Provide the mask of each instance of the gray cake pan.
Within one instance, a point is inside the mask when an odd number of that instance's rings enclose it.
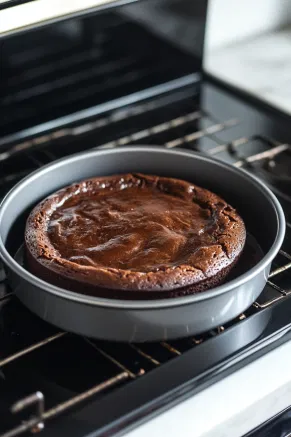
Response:
[[[98,339],[128,342],[140,342],[168,340],[199,334],[223,324],[244,312],[257,298],[265,286],[273,259],[279,250],[284,238],[285,222],[283,211],[277,199],[263,183],[245,171],[197,153],[180,150],[168,150],[162,147],[148,146],[130,146],[116,149],[95,150],[71,156],[52,163],[31,174],[19,183],[7,194],[0,207],[0,254],[6,266],[9,282],[18,297],[29,309],[48,322],[65,330]],[[87,296],[56,287],[31,274],[15,258],[16,251],[23,244],[25,220],[33,206],[46,196],[64,186],[83,179],[95,176],[118,174],[129,172],[140,172],[184,179],[211,190],[220,195],[239,211],[245,222],[247,230],[253,235],[261,247],[264,254],[261,260],[244,274],[222,285],[199,294],[176,298],[153,300],[116,300]]]

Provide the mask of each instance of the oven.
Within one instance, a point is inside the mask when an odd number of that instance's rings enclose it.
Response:
[[[73,437],[123,435],[138,437],[161,434],[191,436],[287,436],[291,431],[290,406],[291,316],[291,169],[290,122],[288,117],[205,74],[202,67],[207,11],[207,0],[157,0],[72,3],[69,11],[64,4],[59,12],[48,8],[46,1],[9,1],[0,3],[1,40],[0,194],[1,200],[15,184],[37,168],[67,155],[95,148],[115,148],[133,145],[159,145],[171,149],[180,148],[209,155],[237,166],[259,177],[273,190],[284,209],[287,224],[285,240],[273,264],[265,289],[253,305],[237,318],[202,335],[157,343],[128,344],[99,341],[62,331],[36,317],[20,303],[7,283],[5,265],[1,264],[0,279],[0,437],[28,436],[37,433],[41,436],[68,436]],[[14,16],[16,25],[11,29],[9,22]],[[42,17],[43,10],[49,11],[49,18]]]

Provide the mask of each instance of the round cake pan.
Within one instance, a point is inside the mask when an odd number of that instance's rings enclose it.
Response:
[[[281,246],[285,231],[285,220],[281,206],[270,190],[260,181],[244,171],[203,155],[181,150],[168,150],[162,147],[148,146],[132,146],[117,149],[95,150],[68,157],[46,166],[28,176],[11,190],[3,201],[0,210],[0,253],[7,269],[8,279],[17,296],[29,309],[45,320],[65,330],[90,337],[108,340],[132,342],[142,342],[175,339],[204,332],[223,324],[241,314],[255,301],[265,286],[272,261]],[[14,256],[23,243],[26,218],[34,205],[42,199],[60,188],[77,181],[95,176],[119,174],[128,172],[139,172],[183,179],[209,189],[221,196],[238,210],[244,220],[248,232],[254,236],[264,254],[258,263],[240,276],[213,289],[194,295],[167,299],[151,300],[116,300],[87,296],[56,287],[29,273]]]

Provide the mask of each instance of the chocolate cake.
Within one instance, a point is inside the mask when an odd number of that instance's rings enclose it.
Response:
[[[185,181],[169,178],[139,174],[125,174],[91,179],[76,183],[53,194],[37,205],[28,217],[25,233],[26,257],[27,268],[35,275],[49,282],[72,291],[103,297],[126,299],[144,299],[174,297],[200,292],[218,285],[224,280],[239,258],[245,244],[246,232],[243,221],[234,209],[215,194]]]

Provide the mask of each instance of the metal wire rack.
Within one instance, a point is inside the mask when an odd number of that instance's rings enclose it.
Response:
[[[224,143],[219,140],[219,134],[227,132],[241,124],[236,118],[219,123],[212,114],[202,112],[193,104],[193,100],[183,100],[179,108],[180,115],[172,116],[175,112],[166,98],[141,103],[126,109],[117,110],[99,119],[69,128],[62,129],[41,135],[17,144],[7,144],[5,150],[0,155],[0,166],[1,170],[0,187],[1,194],[5,194],[8,188],[32,170],[61,156],[84,149],[84,140],[89,147],[112,148],[132,144],[164,144],[166,148],[184,147],[214,156],[231,162],[238,167],[243,167],[256,172],[256,166],[281,154],[290,151],[290,146],[261,136],[240,137]],[[33,415],[8,431],[0,437],[13,437],[29,431],[34,432],[41,431],[46,422],[90,399],[112,389],[141,377],[147,372],[180,355],[185,351],[220,333],[254,313],[272,305],[290,295],[291,291],[291,223],[288,222],[286,239],[273,265],[266,288],[257,301],[241,316],[227,324],[200,336],[177,341],[146,345],[117,345],[85,339],[81,339],[90,350],[97,354],[99,364],[101,358],[107,367],[111,366],[110,374],[75,395],[55,404],[47,406],[45,393],[37,391],[14,402],[11,408],[12,413],[17,414],[27,409],[34,409]],[[28,339],[28,344],[0,357],[0,375],[20,360],[30,357],[37,352],[61,343],[66,347],[66,341],[80,341],[79,337],[49,328],[49,334],[35,341]],[[1,272],[0,308],[16,300],[12,292],[5,285],[5,275]],[[251,153],[255,141],[259,146],[255,153]],[[288,205],[291,198],[284,194],[284,198]],[[96,144],[96,137],[101,138],[100,143]]]

